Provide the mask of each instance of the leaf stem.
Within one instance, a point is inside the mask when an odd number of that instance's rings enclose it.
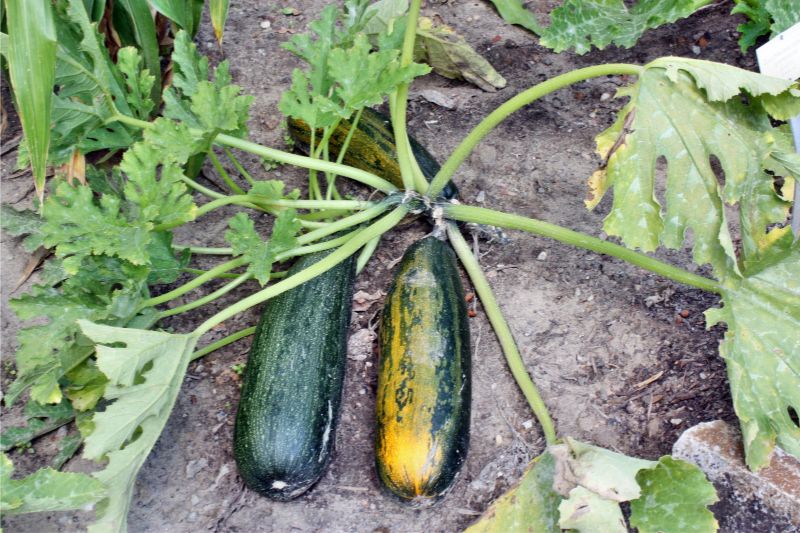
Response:
[[[298,244],[306,244],[348,228],[368,221],[378,216],[385,211],[391,205],[388,201],[383,201],[367,209],[350,216],[342,218],[328,224],[326,227],[317,229],[300,236],[297,240]]]
[[[224,134],[218,134],[215,139],[215,143],[234,148],[282,163],[325,172],[333,172],[357,181],[386,193],[390,193],[398,190],[394,185],[374,174],[348,166],[299,155],[260,145],[256,143]],[[151,129],[153,124],[117,112],[108,121],[115,121],[145,129]]]
[[[141,303],[137,311],[147,307],[152,307],[167,302],[184,294],[198,287],[222,274],[246,264],[246,260],[240,257],[223,263],[200,275],[189,282],[173,290],[156,297],[150,298]]]
[[[256,181],[252,176],[243,166],[235,156],[229,148],[223,148],[224,152],[228,158],[232,163],[242,177],[249,183],[251,187],[255,185]]]
[[[248,336],[254,334],[256,330],[256,326],[252,326],[238,331],[225,337],[198,350],[192,355],[190,360],[193,361],[236,341]]]
[[[480,141],[494,128],[506,118],[519,109],[548,94],[562,88],[591,78],[612,75],[639,75],[644,67],[628,64],[604,64],[578,69],[555,77],[538,84],[516,95],[497,108],[472,129],[450,156],[441,168],[427,189],[427,195],[431,197],[438,195],[452,177],[457,169]]]
[[[183,305],[163,311],[159,315],[159,319],[165,318],[171,316],[192,310],[203,305],[207,304],[231,291],[246,281],[252,278],[251,273],[245,273],[240,275],[232,281],[219,288],[219,289],[203,297]]]
[[[447,233],[451,243],[469,276],[489,320],[499,340],[508,365],[517,384],[523,393],[541,426],[548,446],[554,443],[558,440],[552,419],[538,389],[530,377],[518,349],[512,333],[503,315],[486,278],[479,264],[455,223],[451,222],[447,224]]]
[[[415,168],[412,162],[414,156],[410,148],[407,130],[407,103],[409,87],[409,81],[399,85],[390,101],[392,123],[396,147],[397,157],[405,190],[416,190],[421,193],[427,189],[427,182],[419,172],[415,172]],[[406,67],[412,63],[417,25],[422,0],[412,0],[409,9],[406,19],[406,25],[400,60],[401,67]]]
[[[173,243],[172,248],[179,250],[184,250],[188,249],[192,254],[209,255],[232,255],[233,253],[232,248],[223,248],[203,247],[184,245],[177,243]]]
[[[244,299],[233,305],[217,313],[198,326],[193,333],[198,336],[202,335],[217,325],[245,310],[299,285],[332,268],[354,253],[373,238],[382,234],[394,227],[405,215],[407,211],[406,206],[401,205],[375,223],[361,230],[346,243],[320,261],[297,273]]]
[[[234,182],[228,173],[224,168],[214,152],[213,148],[209,148],[207,154],[215,168],[223,180],[235,194],[242,195],[246,193],[239,185]]]
[[[666,278],[710,292],[722,293],[717,281],[697,275],[622,246],[553,224],[538,220],[478,207],[447,203],[443,205],[445,216],[454,220],[470,222],[526,231],[535,234],[544,236],[577,247],[612,256],[655,273]]]
[[[373,255],[380,241],[380,237],[377,237],[367,243],[363,248],[357,259],[356,268],[356,273],[360,274]]]

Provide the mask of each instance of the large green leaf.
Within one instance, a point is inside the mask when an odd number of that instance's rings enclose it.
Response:
[[[744,278],[731,280],[723,286],[724,307],[706,311],[708,326],[722,321],[729,327],[719,351],[726,361],[734,406],[740,421],[748,465],[755,469],[768,465],[776,442],[788,452],[800,458],[800,429],[791,417],[790,408],[800,412],[800,243],[796,243],[791,252],[772,265]]]
[[[539,35],[541,44],[559,52],[573,48],[579,54],[583,54],[591,50],[592,46],[602,49],[612,44],[626,48],[633,46],[645,31],[687,17],[703,6],[709,4],[711,0],[639,0],[635,2],[628,2],[621,0],[566,0],[550,13],[551,22],[549,26],[541,26],[532,13],[527,10],[519,0],[492,0],[501,15],[508,23],[520,25]]]
[[[636,480],[641,487],[641,497],[631,502],[631,510],[630,523],[641,533],[699,533],[716,530],[718,525],[713,513],[706,507],[718,501],[714,487],[706,479],[703,472],[693,465],[665,455],[654,468],[640,470],[636,476]]]
[[[58,472],[50,468],[41,469],[31,475],[19,480],[11,479],[13,464],[4,453],[0,457],[0,510],[4,514],[14,514],[78,509],[96,502],[106,495],[101,483],[86,474]]]
[[[596,205],[608,188],[614,187],[614,202],[603,227],[609,234],[620,236],[627,246],[652,251],[659,245],[675,248],[682,246],[687,230],[693,233],[694,260],[699,264],[710,263],[719,278],[739,274],[740,270],[724,205],[739,203],[744,260],[757,262],[776,235],[767,233],[768,226],[785,223],[788,205],[775,191],[772,177],[765,171],[775,165],[770,159],[772,153],[786,149],[785,131],[772,126],[766,110],[781,116],[800,105],[800,94],[792,82],[760,75],[725,65],[682,58],[662,58],[647,65],[636,83],[619,93],[630,98],[614,125],[597,137],[598,151],[608,164],[589,180],[594,197],[586,203],[590,207]],[[657,164],[661,157],[666,161],[665,207],[656,197]],[[724,173],[724,185],[719,182],[712,165],[712,157],[717,159]],[[745,104],[738,96],[744,92],[750,101]]]
[[[103,411],[95,413],[92,419],[95,428],[86,439],[84,457],[97,460],[107,457],[108,463],[104,469],[93,474],[105,487],[109,497],[98,505],[97,520],[88,530],[95,533],[126,530],[126,517],[137,474],[164,428],[176,399],[197,339],[195,335],[180,335],[133,329],[118,328],[80,321],[80,326],[84,334],[97,343],[97,364],[109,380],[103,397],[113,402]]]
[[[546,452],[532,461],[521,481],[514,487],[495,501],[476,523],[466,529],[465,533],[501,533],[521,531],[534,531],[538,533],[558,533],[562,530],[558,526],[558,506],[562,497],[553,490],[555,463],[553,456]]]
[[[33,171],[35,185],[39,199],[43,198],[51,130],[51,114],[53,87],[55,79],[56,35],[50,0],[5,0],[8,32],[6,57],[18,112],[24,133]]]

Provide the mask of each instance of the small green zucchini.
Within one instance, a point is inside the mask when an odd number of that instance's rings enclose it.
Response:
[[[268,301],[264,309],[256,331],[245,371],[234,431],[234,454],[241,477],[250,489],[275,500],[289,500],[305,492],[322,476],[331,455],[342,392],[355,271],[355,257],[351,257],[328,271]],[[330,250],[301,257],[290,270],[290,275],[306,268],[328,255]]]
[[[353,134],[343,159],[343,163],[375,174],[402,188],[403,184],[397,157],[395,141],[390,119],[381,113],[370,108],[364,108],[356,129]],[[409,136],[412,151],[426,180],[431,181],[441,167],[430,153],[412,137]],[[289,117],[287,122],[289,134],[299,148],[305,153],[309,153],[310,128],[305,122]],[[343,120],[331,136],[329,142],[329,152],[332,159],[337,158],[352,124],[348,121]],[[448,182],[440,195],[446,199],[458,198],[458,190],[452,182]],[[318,142],[322,135],[321,130],[316,137]]]
[[[394,495],[416,506],[424,506],[435,502],[451,487],[466,457],[469,439],[471,385],[470,370],[470,340],[467,311],[455,255],[449,245],[434,237],[426,237],[408,248],[399,266],[384,305],[380,335],[380,356],[377,397],[376,462],[379,479]]]

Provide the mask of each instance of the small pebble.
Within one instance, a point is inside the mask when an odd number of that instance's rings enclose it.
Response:
[[[670,423],[675,426],[681,425],[683,421],[682,419],[678,418],[672,418],[671,420],[670,418]]]
[[[265,20],[261,22],[260,25],[261,28],[266,30],[270,28],[271,27],[271,23],[269,20]]]
[[[546,251],[541,251],[537,257],[537,260],[541,261],[545,261],[547,257],[547,253]]]
[[[699,46],[695,45],[694,44],[691,48],[692,52],[696,55],[700,55],[701,51],[701,49]]]
[[[610,93],[606,92],[603,92],[600,97],[600,101],[605,101],[610,99],[612,95]]]
[[[500,446],[503,442],[503,439],[501,435],[499,433],[497,436],[496,434],[495,441],[496,445]]]

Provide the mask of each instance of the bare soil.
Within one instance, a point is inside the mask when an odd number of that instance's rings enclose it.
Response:
[[[508,371],[501,350],[480,306],[471,322],[474,372],[470,454],[457,484],[444,501],[432,509],[411,510],[380,490],[373,466],[373,416],[377,361],[373,341],[378,314],[393,266],[408,244],[429,230],[418,220],[386,236],[356,288],[372,296],[360,299],[353,314],[347,380],[334,460],[318,486],[291,503],[275,503],[243,488],[232,457],[232,430],[241,383],[233,367],[246,361],[249,340],[240,341],[192,364],[169,424],[139,476],[129,516],[129,531],[317,532],[449,532],[462,530],[521,475],[527,463],[545,448],[541,432]],[[695,423],[720,418],[735,422],[723,362],[716,353],[723,329],[706,330],[702,311],[717,304],[717,297],[673,283],[616,260],[522,233],[510,232],[508,243],[480,241],[481,260],[517,340],[531,376],[539,386],[561,434],[649,459],[668,454],[679,433]],[[505,24],[485,0],[428,2],[423,12],[453,26],[508,79],[508,88],[490,94],[467,84],[431,74],[414,85],[409,113],[412,133],[442,161],[471,127],[501,102],[537,82],[572,69],[604,62],[645,62],[664,55],[698,57],[755,69],[753,56],[739,53],[735,29],[742,19],[728,15],[731,4],[714,5],[687,19],[647,33],[634,49],[597,51],[583,56],[550,53],[527,31]],[[584,207],[585,181],[598,163],[592,138],[610,124],[621,102],[611,98],[624,79],[608,77],[560,91],[520,111],[485,139],[455,177],[464,201],[542,219],[602,237],[602,220],[609,202],[588,213]],[[207,23],[197,38],[201,51],[216,60],[229,59],[235,81],[255,97],[250,128],[252,139],[271,146],[285,146],[277,102],[298,62],[280,47],[294,32],[302,32],[327,2],[313,0],[300,3],[232,1],[223,50],[218,48]],[[8,309],[7,302],[35,282],[36,274],[16,292],[12,291],[28,259],[18,240],[2,235],[2,324],[3,386],[8,386],[18,321]],[[86,525],[91,513],[56,513],[7,518],[2,523],[8,532],[75,531]],[[219,247],[230,210],[220,210],[178,231],[177,242]],[[32,203],[31,177],[13,175],[14,150],[3,157],[2,201],[22,207]],[[11,453],[20,474],[29,471],[52,455],[57,436],[75,428],[65,428],[36,442],[32,450]],[[164,325],[176,331],[189,331],[213,312],[255,289],[247,284],[229,298],[192,314],[172,318]],[[268,174],[254,157],[244,161],[264,179],[271,177],[302,185],[305,174],[282,166]],[[258,310],[250,310],[207,335],[202,344],[256,323]],[[418,95],[423,89],[437,90],[454,101],[454,109],[441,108]],[[2,136],[6,145],[20,132],[6,92],[2,93],[10,121]],[[658,252],[655,256],[684,267],[691,264],[688,250]],[[20,408],[3,412],[3,425],[21,421]],[[202,178],[212,187],[221,182],[209,165]],[[86,470],[91,466],[79,458],[68,464],[68,470]],[[531,7],[544,14],[552,2]],[[296,8],[298,15],[283,15],[284,7]]]

